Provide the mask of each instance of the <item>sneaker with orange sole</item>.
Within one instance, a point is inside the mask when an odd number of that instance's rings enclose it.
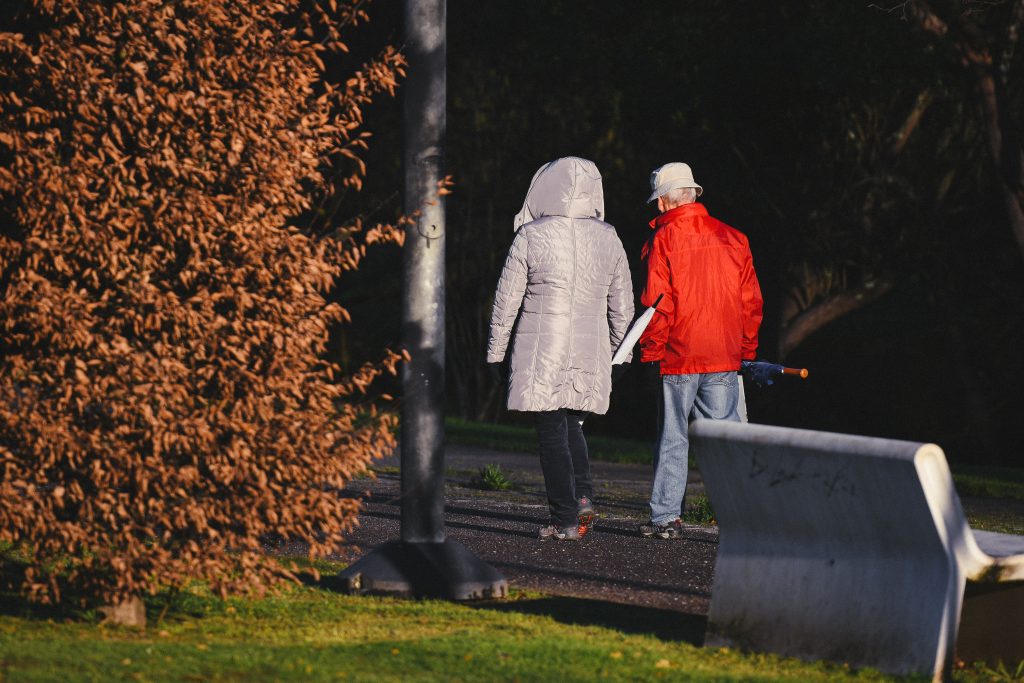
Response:
[[[578,525],[579,535],[582,537],[593,527],[596,520],[596,513],[590,498],[585,495],[577,500],[578,506]]]

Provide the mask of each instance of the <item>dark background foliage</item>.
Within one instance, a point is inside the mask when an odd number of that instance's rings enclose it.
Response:
[[[767,301],[760,355],[811,369],[810,379],[748,392],[749,410],[754,421],[939,442],[954,460],[1019,465],[1016,445],[1024,434],[1016,409],[1024,367],[1018,347],[1024,336],[1024,263],[999,188],[1002,169],[987,151],[984,109],[978,99],[980,72],[970,66],[955,32],[939,37],[923,28],[921,11],[933,9],[955,28],[967,21],[998,47],[1018,2],[873,5],[865,0],[683,3],[448,1],[448,171],[457,183],[448,201],[448,411],[467,418],[519,422],[523,416],[504,413],[502,391],[491,383],[482,367],[493,287],[512,236],[511,222],[537,166],[570,153],[595,160],[604,177],[608,215],[627,247],[637,290],[644,283],[639,253],[652,212],[645,203],[649,170],[674,159],[692,164],[710,212],[748,234]],[[394,254],[382,252],[369,257],[358,285],[343,292],[346,305],[376,320],[371,330],[350,331],[341,347],[351,354],[397,341],[401,273]],[[654,395],[636,369],[617,386],[609,415],[589,420],[592,432],[654,438]],[[397,106],[386,102],[373,112],[382,125],[369,157],[369,191],[383,207],[397,206],[400,166]],[[1013,43],[1001,54],[1007,77],[999,93],[1004,139],[1020,146],[1022,61]],[[398,3],[378,6],[377,39],[402,40]]]

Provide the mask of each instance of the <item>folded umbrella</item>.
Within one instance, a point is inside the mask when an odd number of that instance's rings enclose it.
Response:
[[[742,360],[740,372],[756,384],[763,387],[772,385],[776,376],[780,375],[793,375],[805,379],[809,374],[807,368],[792,368],[762,360],[758,361]]]
[[[644,312],[633,324],[626,334],[622,342],[612,358],[611,364],[616,365],[624,362],[634,346],[638,341],[654,315],[657,307],[664,294],[658,296],[653,305],[647,308]]]

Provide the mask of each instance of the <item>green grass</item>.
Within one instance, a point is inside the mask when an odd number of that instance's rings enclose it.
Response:
[[[152,625],[145,631],[111,627],[31,608],[6,595],[0,614],[0,681],[7,683],[37,681],[247,681],[566,681],[877,681],[900,680],[871,671],[722,649],[705,649],[689,644],[702,622],[695,617],[638,607],[521,593],[508,600],[469,604],[348,596],[317,586],[297,587],[273,598],[220,600],[196,590],[182,594],[160,623],[153,623],[165,603],[160,595],[148,603]]]
[[[715,515],[709,499],[704,493],[697,495],[685,509],[682,516],[683,521],[690,524],[707,525],[715,524]]]
[[[450,443],[486,448],[506,452],[519,452],[532,453],[537,451],[537,437],[533,429],[529,427],[510,425],[498,425],[474,422],[448,417],[445,421],[446,438]],[[598,461],[648,464],[652,462],[652,445],[643,441],[587,434],[587,441],[590,457]]]
[[[508,477],[498,464],[490,463],[480,468],[474,480],[477,485],[486,490],[504,491],[513,489],[516,485]]]
[[[953,465],[951,468],[956,489],[961,496],[971,496],[987,498],[1004,498],[1024,501],[1024,468],[993,467],[985,466]]]

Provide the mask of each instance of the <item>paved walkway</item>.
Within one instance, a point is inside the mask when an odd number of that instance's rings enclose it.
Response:
[[[501,572],[513,588],[535,589],[551,595],[576,597],[680,612],[702,618],[707,613],[718,536],[716,527],[688,527],[682,538],[670,540],[644,539],[637,534],[637,525],[648,518],[647,500],[651,474],[650,466],[593,462],[592,467],[599,520],[595,528],[579,542],[539,541],[535,531],[549,519],[538,458],[534,455],[507,453],[450,445],[446,451],[445,520],[448,538],[458,541]],[[342,559],[352,561],[382,542],[399,539],[399,482],[396,457],[379,463],[377,480],[356,480],[348,490],[367,494],[360,527],[352,534]],[[496,463],[516,485],[515,491],[484,491],[474,480],[482,466]],[[689,498],[702,489],[698,474],[692,471]]]
[[[447,537],[461,543],[504,575],[512,588],[537,590],[553,597],[540,600],[487,601],[479,605],[488,609],[534,612],[571,623],[605,624],[626,632],[638,632],[699,644],[703,642],[719,533],[715,526],[688,526],[682,538],[671,540],[642,539],[637,532],[638,524],[646,520],[651,471],[649,466],[593,462],[595,496],[599,517],[596,527],[579,542],[539,541],[535,531],[549,519],[539,463],[537,456],[450,445],[446,450],[445,515]],[[378,477],[350,482],[348,492],[366,497],[359,528],[352,532],[338,559],[352,563],[381,543],[400,539],[398,456],[377,463]],[[1007,523],[1015,533],[1024,523],[1024,501],[962,498],[966,512]],[[517,485],[513,491],[484,491],[475,480],[481,467],[495,463]],[[698,472],[690,471],[688,501],[692,501],[704,489]]]

